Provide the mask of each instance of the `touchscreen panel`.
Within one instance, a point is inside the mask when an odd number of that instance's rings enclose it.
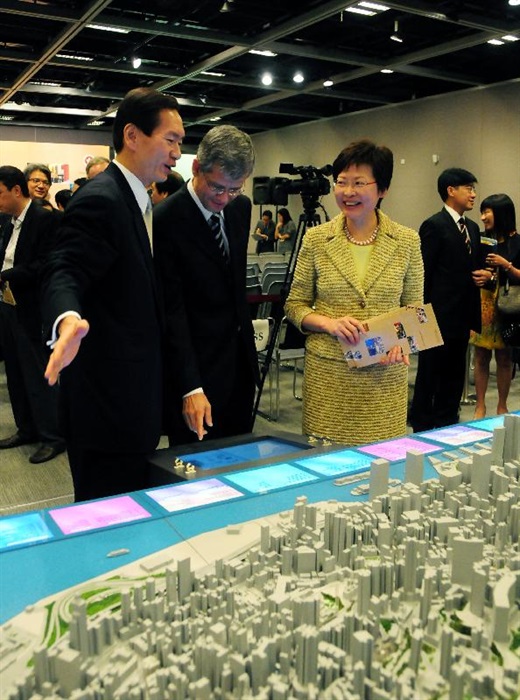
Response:
[[[252,493],[264,493],[277,489],[284,488],[314,481],[318,479],[318,477],[289,464],[279,464],[271,466],[261,467],[232,474],[226,475],[225,479]]]
[[[306,449],[306,446],[276,438],[263,438],[246,443],[202,452],[178,455],[183,462],[193,464],[197,469],[204,470],[229,467],[246,462],[263,459],[273,458],[294,452]]]
[[[5,548],[16,545],[25,544],[42,541],[52,538],[53,536],[41,515],[37,513],[30,513],[14,516],[5,516],[0,519],[0,548]]]
[[[294,463],[321,475],[326,476],[336,476],[356,473],[365,471],[369,469],[373,458],[354,450],[345,450],[343,451],[318,455],[303,459]]]
[[[159,488],[145,492],[149,497],[169,512],[174,512],[229,500],[243,496],[243,493],[226,484],[218,479],[206,479]]]
[[[64,534],[72,534],[134,521],[151,517],[150,513],[146,510],[130,496],[125,495],[102,500],[78,504],[48,511],[50,515]]]

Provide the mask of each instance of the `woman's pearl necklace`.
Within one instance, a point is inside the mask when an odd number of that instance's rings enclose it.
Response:
[[[365,246],[370,245],[374,243],[377,237],[379,230],[379,226],[376,227],[371,235],[368,239],[364,240],[358,240],[352,237],[347,225],[346,221],[345,219],[344,228],[346,237],[349,242],[356,245],[361,246]]]

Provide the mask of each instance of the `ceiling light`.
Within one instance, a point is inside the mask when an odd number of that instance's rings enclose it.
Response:
[[[132,60],[132,65],[134,69],[138,69],[141,65],[142,64],[142,60],[138,57],[134,57]]]
[[[12,115],[0,115],[0,120],[3,121],[10,121],[14,120],[15,117]]]
[[[221,14],[222,13],[225,13],[231,11],[232,9],[232,7],[231,0],[228,2],[229,1],[224,2],[220,9]]]
[[[505,35],[501,37],[502,39],[503,40],[511,42],[519,41],[519,38],[513,35]]]
[[[268,86],[272,84],[273,80],[272,74],[267,72],[261,76],[261,81],[263,85]]]
[[[70,59],[74,60],[90,62],[94,60],[92,57],[73,55],[75,54],[60,53],[55,55],[57,58]]]
[[[103,25],[97,24],[89,24],[86,28],[92,29],[109,32],[124,34],[128,34],[129,30],[122,28]]]
[[[359,14],[367,16],[374,16],[377,14],[375,11],[366,9],[357,6],[347,7],[345,11],[350,12],[355,14]]]
[[[503,41],[499,39],[492,39],[487,42],[487,43],[493,45],[499,46],[504,44],[504,41]]]
[[[332,80],[328,79],[323,82],[323,86],[325,87],[329,87],[333,86],[334,82]]]
[[[509,0],[509,5],[512,6],[516,6],[520,5],[520,0]]]
[[[259,55],[269,57],[273,57],[277,56],[277,53],[275,53],[269,50],[252,49],[247,52],[255,55]]]
[[[201,73],[199,74],[213,77],[225,77],[225,74],[220,72],[208,71],[201,71]]]
[[[212,122],[220,121],[221,119],[221,117],[220,116],[216,116],[211,118],[208,120]]]
[[[88,126],[90,126],[94,127],[104,125],[104,121],[100,120],[95,120],[88,123]]]
[[[296,83],[300,83],[304,82],[304,78],[303,74],[299,71],[293,75],[293,81]]]
[[[379,72],[386,74],[391,74],[395,72],[391,69],[387,69],[389,68],[385,69],[381,69],[381,71]]]
[[[35,81],[30,81],[29,85],[33,85],[49,87],[61,87],[61,83],[45,81],[33,80]]]
[[[388,6],[377,3],[372,2],[368,2],[362,1],[363,2],[359,2],[359,6],[365,8],[372,10],[374,10],[377,12],[382,12],[387,11],[390,9]]]
[[[403,40],[399,34],[399,24],[398,20],[394,20],[394,32],[390,37],[390,39],[396,42],[401,43],[403,42]]]

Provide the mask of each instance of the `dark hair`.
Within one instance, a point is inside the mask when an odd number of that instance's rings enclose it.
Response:
[[[51,184],[52,184],[52,179],[51,172],[48,166],[44,164],[38,163],[32,163],[27,165],[27,166],[24,170],[24,177],[28,180],[31,175],[34,171],[38,170],[44,173]]]
[[[155,187],[158,193],[161,194],[167,193],[168,196],[172,194],[181,188],[184,183],[184,178],[177,172],[171,172],[164,181],[155,182]]]
[[[117,154],[123,149],[124,141],[124,129],[126,125],[131,123],[137,126],[146,136],[150,136],[159,124],[161,110],[179,110],[179,104],[175,97],[160,92],[152,88],[140,87],[128,92],[120,104],[118,108],[113,127],[113,142],[114,148]]]
[[[287,208],[280,208],[277,213],[282,217],[284,225],[291,221],[292,219],[289,212]]]
[[[45,209],[52,211],[56,211],[55,207],[53,206],[51,201],[48,199],[35,199],[34,201],[35,205],[39,206]]]
[[[20,187],[22,194],[25,198],[29,197],[28,185],[24,173],[19,168],[12,166],[6,165],[0,167],[0,181],[8,190],[12,190],[14,186],[18,185]]]
[[[262,217],[265,216],[269,219],[271,220],[273,215],[271,210],[264,210],[262,213]]]
[[[78,187],[79,188],[83,186],[88,180],[87,177],[83,176],[82,176],[75,179],[74,182]]]
[[[500,194],[494,194],[487,197],[481,202],[480,209],[481,213],[486,209],[491,209],[493,213],[494,224],[493,225],[493,233],[505,236],[516,230],[516,222],[515,207],[513,202],[507,194]]]
[[[448,187],[458,187],[471,184],[478,182],[477,178],[470,172],[461,168],[447,168],[438,177],[437,185],[438,193],[444,203],[448,197]]]
[[[391,150],[385,146],[378,146],[370,140],[366,139],[362,139],[351,143],[340,152],[332,164],[332,169],[333,179],[336,180],[339,174],[353,165],[366,165],[371,166],[379,191],[388,189],[390,185],[393,173],[393,154]]]
[[[64,210],[72,195],[71,189],[63,189],[58,191],[57,191],[54,197],[57,205],[62,207]]]

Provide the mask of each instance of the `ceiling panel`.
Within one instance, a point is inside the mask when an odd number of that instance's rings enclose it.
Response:
[[[520,40],[520,8],[502,0],[465,0],[382,2],[264,0],[40,0],[3,0],[0,9],[0,119],[10,119],[11,123],[110,131],[113,120],[109,115],[128,90],[145,84],[178,96],[187,130],[186,149],[192,151],[204,133],[219,120],[233,123],[252,134],[263,131],[491,83],[520,78]],[[259,82],[263,73],[272,73],[273,83],[267,87]],[[292,82],[297,70],[304,75],[303,83]],[[249,51],[272,51],[269,57]],[[132,60],[140,57],[141,65],[135,69]],[[502,45],[490,45],[488,40],[502,40]],[[322,85],[329,78],[333,86]]]

